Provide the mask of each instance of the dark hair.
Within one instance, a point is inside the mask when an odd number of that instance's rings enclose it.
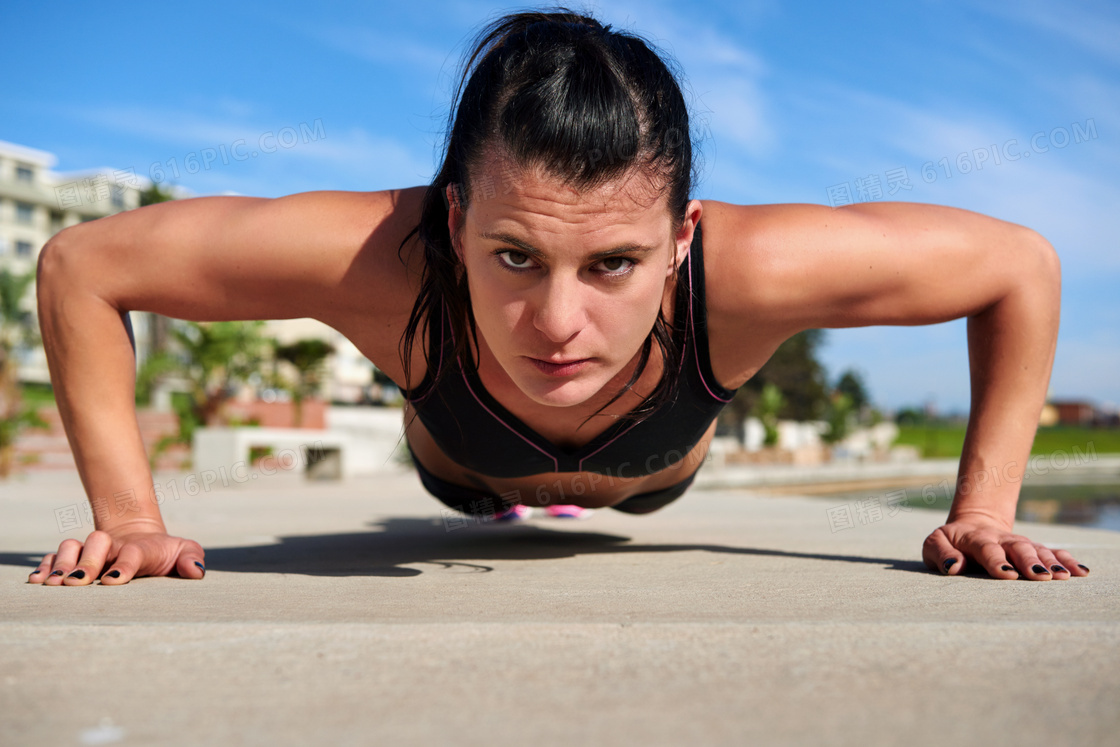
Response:
[[[429,339],[446,303],[457,357],[469,361],[467,327],[477,348],[477,334],[465,273],[461,272],[448,227],[447,185],[454,184],[464,213],[473,195],[469,174],[492,152],[507,154],[521,168],[543,167],[545,173],[578,190],[589,190],[636,170],[649,175],[658,195],[668,192],[668,208],[674,232],[683,224],[693,182],[693,160],[687,107],[676,76],[643,39],[560,7],[553,12],[523,12],[506,15],[486,25],[474,39],[453,96],[442,167],[424,195],[420,221],[400,246],[418,232],[425,258],[420,290],[401,344],[406,389],[412,389],[409,372],[418,326],[426,320]],[[600,411],[629,391],[646,367],[655,339],[666,357],[665,373],[655,390],[627,417],[642,420],[675,395],[683,349],[661,312],[642,347],[639,364],[630,380]],[[427,350],[423,351],[434,387],[449,367],[434,372]]]

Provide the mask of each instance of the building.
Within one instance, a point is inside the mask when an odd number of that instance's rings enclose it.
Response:
[[[97,169],[69,172],[53,172],[57,159],[55,154],[0,140],[0,268],[19,274],[35,271],[41,250],[51,237],[66,227],[139,207],[141,191],[149,187],[149,179],[136,176],[133,169]],[[312,319],[269,320],[262,332],[287,344],[302,338],[322,339],[333,345],[336,351],[327,361],[327,375],[322,396],[330,402],[359,402],[366,399],[373,376],[373,366],[350,341],[328,326]],[[133,328],[138,366],[167,339],[167,320],[154,313],[133,311],[129,315]],[[49,383],[50,377],[45,352],[41,348],[20,355],[19,380],[26,382]],[[23,300],[23,308],[35,318],[38,309],[33,287]],[[169,390],[158,392],[157,408],[169,408]],[[176,197],[195,196],[185,190],[175,189]],[[172,391],[187,382],[167,382]]]
[[[58,160],[52,153],[0,140],[0,268],[17,274],[34,273],[42,247],[55,234],[66,227],[137,207],[142,183],[131,169],[123,170],[101,169],[57,174],[51,170]],[[19,377],[23,381],[49,383],[49,373],[44,352],[40,349],[21,355]],[[33,287],[23,300],[23,308],[34,316],[37,308]]]

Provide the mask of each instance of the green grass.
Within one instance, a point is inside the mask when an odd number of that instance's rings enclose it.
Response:
[[[55,404],[53,389],[50,384],[22,383],[20,386],[23,399],[25,403],[38,407],[51,406]]]
[[[1068,426],[1039,427],[1030,454],[1051,454],[1061,450],[1072,456],[1076,451],[1084,454],[1120,453],[1120,428],[1095,428]],[[927,426],[902,426],[895,445],[912,445],[921,449],[923,458],[959,458],[962,452],[966,428],[964,424],[938,424]]]

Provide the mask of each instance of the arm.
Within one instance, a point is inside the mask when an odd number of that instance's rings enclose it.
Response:
[[[1066,551],[1052,551],[1011,532],[1019,490],[1044,402],[1056,346],[1060,306],[1060,262],[1052,247],[1039,234],[1020,226],[955,208],[905,203],[865,203],[835,210],[809,205],[765,206],[760,209],[725,207],[739,218],[744,237],[734,250],[750,259],[733,264],[748,268],[737,275],[755,301],[735,301],[725,293],[720,301],[745,320],[762,320],[773,328],[793,332],[808,328],[931,324],[967,316],[972,392],[972,406],[953,504],[947,524],[929,536],[922,555],[929,568],[957,574],[970,558],[998,578],[1016,578],[1015,568],[1032,580],[1086,574]]]
[[[355,315],[389,315],[402,296],[396,251],[406,220],[389,220],[398,210],[401,194],[318,192],[270,200],[244,197],[211,197],[153,205],[68,228],[49,241],[39,258],[37,294],[42,336],[59,409],[97,527],[84,544],[66,539],[56,553],[47,556],[30,581],[81,586],[91,582],[104,570],[121,572],[103,583],[125,583],[136,575],[164,575],[176,569],[183,576],[201,578],[203,553],[197,543],[168,536],[152,493],[153,483],[134,410],[135,362],[127,311],[144,310],[197,321],[310,317],[346,329]],[[139,510],[118,511],[117,502],[132,495]],[[83,572],[79,579],[68,576],[74,568]]]

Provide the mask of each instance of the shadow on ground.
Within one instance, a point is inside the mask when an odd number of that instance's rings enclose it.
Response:
[[[517,561],[550,560],[608,553],[658,553],[702,551],[718,554],[770,556],[880,565],[886,570],[920,573],[931,573],[921,561],[860,556],[797,552],[710,544],[629,544],[629,537],[598,532],[545,528],[535,525],[472,525],[448,532],[440,519],[393,518],[368,524],[375,531],[340,534],[278,537],[276,544],[210,548],[206,550],[207,570],[250,573],[282,573],[318,576],[416,576],[424,571],[406,566],[428,564],[464,572],[492,572],[496,569],[487,561]],[[37,553],[0,552],[0,565],[21,566],[30,570],[54,547]],[[971,569],[963,575],[988,576],[985,572]]]

